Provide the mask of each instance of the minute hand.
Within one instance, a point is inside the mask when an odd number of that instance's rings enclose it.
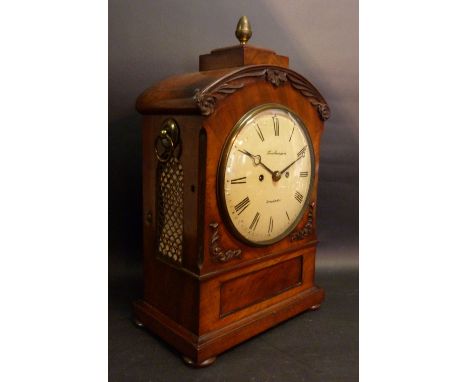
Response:
[[[302,155],[300,156],[286,167],[284,169],[280,171],[280,174],[282,174],[292,166],[298,161],[304,157],[306,155]]]

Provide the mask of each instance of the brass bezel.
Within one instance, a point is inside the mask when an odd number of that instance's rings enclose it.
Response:
[[[230,231],[237,239],[246,244],[257,247],[264,247],[279,242],[292,232],[302,219],[308,209],[311,193],[315,178],[315,151],[307,127],[299,115],[284,105],[273,103],[266,103],[253,108],[243,115],[235,125],[225,142],[222,149],[220,159],[217,170],[217,198],[219,210],[224,223],[228,226]],[[225,170],[228,154],[237,136],[248,120],[263,111],[274,108],[279,109],[291,114],[296,120],[303,131],[310,149],[311,154],[311,175],[307,195],[301,211],[293,223],[280,235],[270,240],[259,242],[254,242],[248,239],[239,232],[232,221],[227,210],[224,192],[225,174]]]

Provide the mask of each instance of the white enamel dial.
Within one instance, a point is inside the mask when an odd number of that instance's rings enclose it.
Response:
[[[278,241],[287,235],[298,223],[306,209],[314,175],[314,153],[308,134],[299,117],[280,105],[261,105],[247,113],[236,126],[224,150],[220,170],[220,184],[219,191],[224,211],[235,234],[246,242],[258,245],[267,245]]]

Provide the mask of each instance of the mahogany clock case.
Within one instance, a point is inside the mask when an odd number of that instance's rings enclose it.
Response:
[[[143,294],[140,288],[141,273],[141,231],[144,227],[141,218],[144,212],[141,208],[141,145],[141,118],[134,112],[133,103],[137,94],[142,88],[171,73],[178,73],[194,67],[193,54],[189,52],[184,54],[192,60],[190,64],[175,60],[169,66],[160,51],[147,57],[148,64],[133,67],[134,73],[139,73],[138,78],[130,76],[127,82],[122,82],[122,71],[118,69],[125,61],[111,59],[117,55],[115,49],[110,57],[110,105],[109,156],[110,177],[109,181],[110,253],[109,263],[110,297],[109,345],[110,365],[113,376],[123,375],[125,368],[127,373],[165,373],[165,365],[184,373],[186,369],[178,367],[180,360],[172,354],[167,346],[156,337],[148,337],[146,332],[136,331],[130,325],[130,302]],[[354,321],[355,317],[349,314],[353,308],[343,293],[349,296],[355,282],[331,283],[335,278],[330,276],[324,277],[326,269],[321,267],[317,276],[320,285],[324,286],[328,293],[327,303],[320,312],[311,313],[310,319],[317,320],[312,332],[305,334],[310,326],[308,312],[301,316],[225,354],[221,365],[232,365],[231,381],[235,377],[234,364],[246,366],[245,350],[249,349],[249,360],[262,368],[265,340],[273,344],[285,354],[289,352],[288,344],[300,350],[302,345],[315,352],[313,359],[301,350],[288,360],[301,370],[300,361],[319,364],[332,359],[337,362],[337,369],[345,371],[345,363],[336,357],[343,343],[333,342],[333,333],[340,332],[345,343],[350,343],[350,325],[340,327],[340,320]],[[355,163],[353,157],[344,155],[353,143],[350,134],[344,130],[344,117],[349,117],[335,106],[342,101],[331,91],[327,81],[322,81],[320,87],[334,104],[334,117],[328,124],[321,150],[320,179],[318,194],[318,226],[321,242],[319,249],[319,263],[327,262],[339,270],[346,265],[345,255],[337,249],[346,244],[345,238],[354,234],[348,228],[354,224],[350,217],[355,209],[352,205],[353,191],[349,192],[347,179],[354,173],[346,165]],[[293,66],[309,78],[331,78],[326,67],[314,77],[314,65],[306,65],[296,55],[292,58]],[[283,365],[282,371],[284,376],[287,369],[279,353],[275,355],[268,352],[271,356],[269,364]],[[128,349],[146,359],[145,365],[139,365],[134,358],[128,356]],[[289,40],[280,43],[275,41],[264,46],[287,46]],[[129,57],[136,54],[124,46],[122,52]],[[301,375],[312,375],[315,369],[311,368],[308,373],[303,370]],[[218,370],[208,368],[202,372],[209,373]],[[157,38],[158,34],[151,36],[152,45]],[[126,18],[124,23],[132,23],[131,19]],[[275,341],[281,335],[283,341]],[[154,354],[159,361],[154,362]],[[111,36],[116,44],[117,39]],[[212,42],[207,45],[215,46]]]
[[[145,115],[143,128],[144,258],[145,286],[143,299],[134,305],[137,320],[170,343],[197,365],[201,365],[231,347],[309,308],[318,308],[323,300],[323,290],[314,283],[316,235],[315,223],[320,145],[320,137],[323,131],[323,121],[329,117],[329,108],[322,96],[306,79],[288,68],[269,65],[248,65],[243,67],[196,72],[172,77],[145,91],[137,100],[137,109]],[[238,121],[250,111],[266,104],[282,105],[296,114],[303,122],[313,147],[315,169],[310,192],[303,202],[309,203],[309,211],[303,215],[295,231],[281,240],[264,247],[257,247],[242,242],[232,234],[220,207],[218,197],[218,170],[224,147]],[[157,246],[163,231],[159,221],[167,222],[170,217],[161,216],[163,193],[157,193],[165,178],[159,178],[161,161],[156,160],[155,149],[168,120],[176,121],[180,130],[180,147],[172,152],[183,194],[180,198],[183,236],[182,255],[177,257],[160,253]],[[243,47],[235,47],[232,51],[244,51]],[[174,202],[171,194],[170,203]]]

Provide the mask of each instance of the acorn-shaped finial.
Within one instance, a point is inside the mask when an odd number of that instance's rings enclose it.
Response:
[[[252,30],[248,19],[247,16],[242,16],[239,20],[236,28],[235,35],[242,45],[245,45],[252,35]]]

